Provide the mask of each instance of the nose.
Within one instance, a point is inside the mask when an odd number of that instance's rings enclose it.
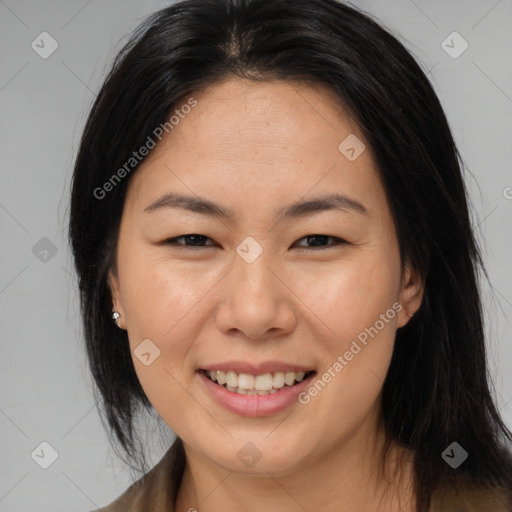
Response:
[[[265,251],[254,261],[250,264],[237,255],[231,270],[221,283],[222,289],[220,295],[221,303],[217,309],[216,318],[217,327],[225,334],[231,335],[235,333],[252,340],[266,339],[284,335],[293,331],[296,327],[298,316],[293,292],[274,262],[270,262]]]

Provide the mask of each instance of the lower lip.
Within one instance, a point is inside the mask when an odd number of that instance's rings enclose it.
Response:
[[[222,406],[233,413],[244,416],[253,417],[258,417],[270,415],[278,413],[298,402],[298,396],[309,384],[311,380],[316,374],[314,373],[299,383],[293,386],[286,386],[276,393],[265,395],[245,395],[230,391],[222,386],[215,383],[206,376],[203,371],[198,371],[199,377],[215,400]]]

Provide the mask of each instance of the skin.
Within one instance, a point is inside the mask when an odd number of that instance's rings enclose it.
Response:
[[[411,453],[393,444],[386,465],[390,485],[379,471],[384,438],[380,417],[381,390],[392,354],[396,330],[406,324],[422,302],[423,286],[415,271],[406,265],[402,276],[397,237],[388,202],[373,156],[359,129],[332,92],[322,87],[275,81],[258,83],[232,78],[194,95],[198,103],[150,154],[130,180],[119,235],[116,267],[109,275],[115,311],[120,312],[119,327],[127,329],[135,370],[149,399],[166,424],[183,439],[188,463],[175,507],[180,512],[195,508],[202,512],[280,510],[337,511],[414,510]],[[264,361],[277,359],[312,367],[320,377],[350,346],[357,335],[376,322],[396,302],[403,307],[309,404],[296,403],[280,413],[252,419],[225,410],[211,398],[196,373],[197,367],[228,360]],[[337,191],[361,202],[369,212],[366,216],[353,211],[331,210],[278,222],[274,212],[285,205]],[[170,191],[205,197],[234,211],[234,219],[226,220],[171,207],[145,212],[146,206]],[[367,145],[356,161],[349,161],[337,148],[352,133]],[[132,352],[147,337],[159,348],[161,355],[146,367]],[[247,263],[235,250],[248,235],[254,238],[264,251],[253,263]],[[249,469],[238,460],[237,452],[250,440],[263,456]],[[187,234],[203,234],[201,247],[183,248],[164,244],[165,240]],[[308,235],[329,235],[349,242],[338,245],[328,238],[316,243]],[[194,243],[180,238],[180,244]]]

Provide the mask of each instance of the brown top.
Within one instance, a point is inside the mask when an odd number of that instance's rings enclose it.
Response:
[[[433,494],[431,500],[431,506],[428,512],[511,512],[512,510],[507,504],[506,492],[500,491],[493,491],[476,487],[464,486],[459,489],[451,489],[446,491],[436,490]]]
[[[178,437],[173,444],[158,463],[145,475],[133,484],[120,496],[108,505],[93,512],[174,512],[174,499],[181,480],[183,468],[179,461],[185,459],[181,441]],[[512,508],[507,507],[504,494],[469,486],[465,486],[457,491],[452,489],[445,491],[438,490],[432,495],[430,508],[428,512],[512,512]]]

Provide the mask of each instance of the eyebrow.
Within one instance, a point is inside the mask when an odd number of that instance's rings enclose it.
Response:
[[[302,217],[324,211],[337,210],[351,212],[369,216],[367,208],[360,202],[343,194],[335,193],[334,194],[324,195],[316,197],[310,200],[297,202],[280,209],[276,215],[279,220]],[[234,211],[202,197],[184,195],[170,192],[164,195],[146,207],[143,212],[152,212],[164,208],[178,208],[205,215],[218,217],[229,220],[233,220],[235,216]]]

